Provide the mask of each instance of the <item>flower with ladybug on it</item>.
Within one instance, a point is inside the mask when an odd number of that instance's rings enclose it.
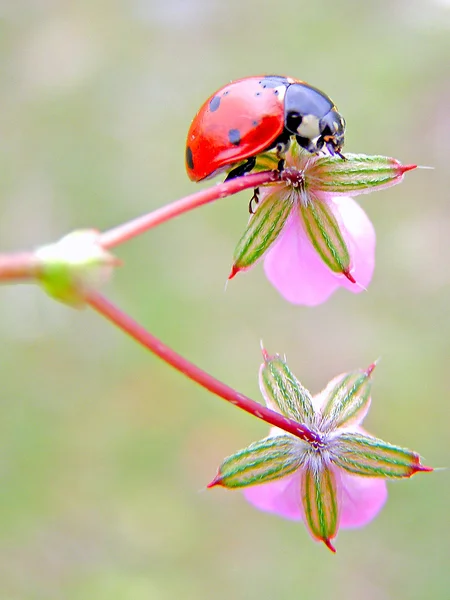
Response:
[[[359,294],[371,281],[375,261],[375,231],[365,212],[351,197],[400,183],[406,171],[413,169],[416,165],[403,165],[393,158],[340,153],[344,142],[345,122],[328,96],[305,82],[281,76],[243,78],[224,86],[207,100],[194,118],[188,134],[186,152],[186,169],[191,180],[200,181],[226,171],[228,180],[253,172],[270,169],[280,172],[279,181],[256,190],[250,202],[250,221],[235,251],[230,279],[240,271],[248,269],[264,256],[267,278],[289,302],[313,306],[322,303],[340,286]]]

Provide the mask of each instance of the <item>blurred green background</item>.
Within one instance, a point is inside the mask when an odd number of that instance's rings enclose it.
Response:
[[[251,0],[80,0],[3,0],[0,4],[0,238],[2,251],[35,247],[82,226],[105,229],[197,190],[184,173],[184,142],[191,118],[208,95],[231,79],[258,73],[281,73],[304,79],[331,94],[348,122],[347,151],[379,153],[435,167],[435,171],[416,171],[400,186],[359,199],[378,229],[377,268],[368,293],[337,292],[327,304],[313,309],[288,305],[267,282],[260,266],[224,287],[235,245],[247,221],[248,192],[191,213],[117,249],[124,263],[105,293],[174,348],[216,376],[259,401],[257,379],[261,337],[269,351],[286,353],[291,367],[309,389],[316,393],[335,375],[382,358],[375,377],[372,409],[365,426],[379,437],[418,450],[432,466],[449,466],[449,307],[450,3],[443,0],[286,0],[277,3]],[[336,556],[311,541],[303,526],[260,513],[245,503],[239,492],[214,491],[202,493],[223,457],[265,435],[267,428],[172,371],[89,310],[77,312],[49,300],[39,289],[23,286],[0,289],[0,600],[38,599],[157,600],[335,598],[348,600],[449,599],[449,474],[445,470],[389,485],[389,502],[379,517],[363,530],[340,531]]]

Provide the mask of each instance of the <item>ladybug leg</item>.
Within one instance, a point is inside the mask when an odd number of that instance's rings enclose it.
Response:
[[[325,137],[325,144],[328,150],[332,156],[337,155],[343,160],[347,160],[345,156],[336,148],[335,143],[333,143],[333,140],[327,140]]]
[[[290,148],[291,140],[291,136],[287,137],[288,138],[282,136],[279,140],[276,146],[276,155],[279,160],[278,162],[277,169],[280,173],[284,170],[285,158],[286,154]]]
[[[249,212],[252,216],[255,212],[255,208],[259,203],[259,192],[260,192],[259,188],[255,188],[254,191],[252,198],[250,199],[249,206]]]
[[[324,142],[320,137],[315,146],[310,139],[297,135],[296,140],[300,147],[301,147],[311,153],[315,153],[320,150],[321,150],[324,144]]]
[[[226,182],[237,177],[239,177],[251,171],[255,167],[256,163],[256,157],[251,157],[246,160],[246,162],[231,170],[225,179]]]

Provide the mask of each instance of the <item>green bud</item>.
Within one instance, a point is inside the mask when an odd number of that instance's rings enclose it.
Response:
[[[67,235],[57,242],[40,248],[34,253],[39,264],[39,282],[47,293],[55,299],[75,307],[81,307],[85,302],[85,296],[91,290],[95,289],[109,278],[113,267],[119,263],[115,257],[103,249],[98,242],[99,232],[92,230],[78,230]]]
[[[266,438],[254,443],[223,461],[215,478],[207,487],[210,488],[219,485],[228,488],[240,488],[263,483],[284,477],[297,469],[302,463],[307,445],[290,435],[281,435]]]

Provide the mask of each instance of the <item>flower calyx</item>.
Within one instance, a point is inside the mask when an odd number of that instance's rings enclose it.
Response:
[[[288,224],[295,221],[324,264],[336,275],[344,277],[353,284],[359,284],[353,273],[354,267],[353,247],[336,199],[342,196],[352,196],[377,190],[401,183],[406,172],[414,169],[417,165],[402,165],[398,160],[383,156],[370,156],[362,154],[347,154],[344,159],[338,156],[312,155],[302,149],[294,141],[286,156],[285,165],[278,182],[268,184],[260,188],[257,205],[235,250],[230,278],[256,264],[274,245]]]
[[[253,489],[250,501],[266,510],[291,518],[295,514],[304,521],[312,537],[323,542],[330,550],[335,551],[332,541],[337,535],[341,520],[349,520],[345,513],[349,510],[342,499],[351,492],[353,519],[363,525],[375,516],[385,500],[384,484],[380,487],[379,479],[408,478],[418,472],[433,471],[430,467],[425,466],[416,452],[388,443],[365,432],[360,426],[369,409],[374,363],[364,370],[357,370],[335,377],[322,392],[313,398],[290,370],[285,359],[278,355],[271,356],[263,349],[264,361],[260,369],[260,388],[268,407],[306,426],[315,435],[301,439],[272,426],[269,436],[226,458],[208,488],[219,486],[230,489],[243,488]],[[367,490],[372,490],[376,500],[371,500]],[[273,501],[268,507],[268,498],[273,496]],[[366,495],[359,500],[362,489]],[[360,477],[364,479],[363,487],[359,482]]]

